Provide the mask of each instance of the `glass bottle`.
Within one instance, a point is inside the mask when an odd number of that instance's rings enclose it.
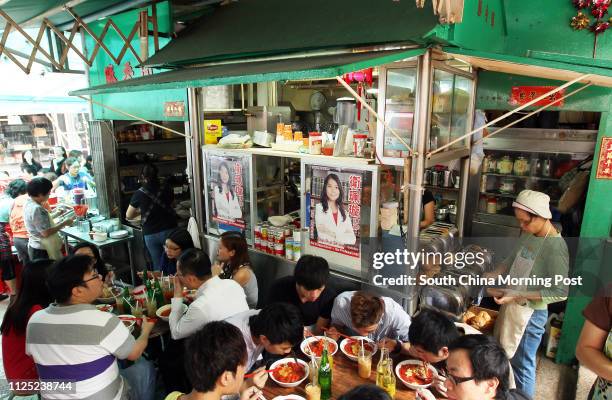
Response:
[[[332,389],[332,371],[331,366],[329,362],[327,348],[324,348],[321,358],[318,375],[318,380],[321,391],[321,400],[327,400],[331,399]]]
[[[132,314],[131,313],[131,308],[129,302],[130,295],[129,293],[129,289],[126,287],[124,287],[122,293],[122,297],[124,313]]]
[[[154,286],[153,284],[155,294],[154,296],[158,307],[160,307],[165,304],[165,300],[164,295],[159,281],[155,276],[154,281]]]
[[[377,365],[376,372],[376,385],[383,388],[383,378],[386,373],[387,366],[389,359],[389,353],[387,348],[382,347],[379,361]]]

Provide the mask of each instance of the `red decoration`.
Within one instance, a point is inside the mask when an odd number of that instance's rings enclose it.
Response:
[[[579,10],[588,7],[590,3],[590,0],[573,0],[573,5]]]
[[[111,64],[107,65],[104,70],[106,81],[106,83],[112,83],[117,82],[117,78],[116,78],[114,70],[114,66]]]
[[[129,61],[127,61],[124,66],[123,72],[124,74],[124,80],[132,79],[134,74],[134,71]]]
[[[513,105],[523,105],[538,97],[539,97],[556,88],[553,86],[514,86],[511,91],[510,104]],[[550,95],[532,105],[536,106],[545,106],[554,103],[553,105],[557,107],[562,107],[564,104],[564,100],[559,99],[564,96],[565,90],[563,89]]]
[[[595,22],[592,26],[591,24],[590,30],[596,34],[597,35],[602,33],[608,29],[610,28],[610,22],[606,22],[598,21],[600,22]]]
[[[602,137],[599,157],[597,162],[597,166],[596,179],[612,179],[612,137]]]

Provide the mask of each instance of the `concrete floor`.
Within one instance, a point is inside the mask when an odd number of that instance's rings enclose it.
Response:
[[[555,364],[553,361],[541,355],[538,360],[537,373],[537,386],[535,400],[549,400],[553,399],[560,400],[586,400],[590,389],[595,379],[595,375],[585,368],[576,369],[569,366]],[[9,398],[8,388],[6,382],[3,368],[0,368],[0,400],[5,400]],[[2,319],[8,305],[8,300],[0,301],[0,320]],[[2,356],[0,351],[0,360],[1,362]]]

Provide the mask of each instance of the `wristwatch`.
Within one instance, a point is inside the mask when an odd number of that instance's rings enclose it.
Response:
[[[397,339],[396,342],[396,344],[392,352],[393,354],[397,354],[400,353],[403,345],[403,342],[401,340]]]

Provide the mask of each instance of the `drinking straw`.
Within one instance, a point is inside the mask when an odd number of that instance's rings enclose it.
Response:
[[[132,310],[134,307],[136,306],[134,306],[124,297],[121,298],[126,302],[127,302],[127,303],[131,308]]]

